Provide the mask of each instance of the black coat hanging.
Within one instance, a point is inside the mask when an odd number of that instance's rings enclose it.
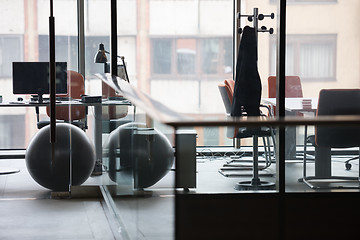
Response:
[[[232,106],[231,113],[232,116],[241,116],[245,114],[245,111],[247,116],[259,116],[260,112],[261,90],[262,92],[261,80],[258,72],[257,63],[257,41],[255,33],[255,29],[247,26],[243,30],[242,37],[240,43],[238,54],[236,69],[235,86]]]

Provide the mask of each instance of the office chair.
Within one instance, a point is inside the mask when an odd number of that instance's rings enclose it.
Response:
[[[321,186],[316,186],[309,182],[319,180],[323,182],[331,183],[331,180],[347,180],[359,182],[360,176],[360,168],[359,171],[359,176],[355,177],[341,176],[332,176],[331,171],[331,148],[341,148],[360,147],[360,127],[352,126],[315,126],[315,134],[313,140],[313,144],[315,147],[315,151],[321,151],[328,150],[330,162],[324,162],[324,159],[315,159],[315,176],[307,176],[306,169],[307,157],[306,159],[307,143],[306,138],[304,144],[303,173],[303,177],[299,180],[302,181],[308,186],[313,189],[328,188],[359,188],[360,185],[354,187],[338,186],[332,186],[326,183],[325,187]],[[360,115],[360,89],[324,89],[319,92],[318,106],[316,116],[326,116],[349,115]],[[320,160],[325,169],[320,169],[316,164],[320,165]],[[320,155],[316,154],[316,158]]]
[[[233,96],[233,92],[234,80],[230,79],[224,80],[224,84],[219,84],[218,86],[225,108],[227,116],[230,116],[231,112],[231,108]],[[275,139],[273,137],[272,130],[266,127],[262,127],[259,137],[262,137],[264,145],[264,149],[265,165],[263,166],[258,166],[258,170],[263,170],[271,166],[271,153],[270,142],[269,137],[272,137],[273,142],[275,143]],[[245,165],[239,164],[231,164],[237,162],[245,162],[245,160],[232,159],[222,166],[224,167],[220,169],[219,172],[226,177],[231,177],[246,176],[250,174],[240,173],[229,173],[226,171],[239,170],[252,170],[254,166]],[[227,127],[227,138],[238,139],[253,137],[252,132],[247,128],[237,128]],[[261,176],[272,176],[272,174],[266,173]]]
[[[288,98],[302,98],[303,94],[301,82],[300,78],[297,76],[286,76],[285,79],[285,97]],[[276,98],[276,76],[269,76],[268,79],[268,97],[271,98]]]
[[[56,116],[57,122],[67,122],[79,127],[83,130],[87,129],[87,123],[86,119],[87,111],[87,106],[72,106],[71,104],[68,106],[56,106]],[[66,95],[62,94],[56,97],[61,97],[67,99],[81,99],[81,96],[85,94],[84,80],[83,76],[79,73],[75,71],[67,70],[68,86],[68,92]],[[38,120],[37,124],[38,130],[47,125],[51,122],[48,120],[39,121],[39,114],[37,108],[37,116]],[[48,116],[50,116],[50,107],[46,107],[46,111]]]
[[[303,94],[301,82],[300,78],[297,76],[286,76],[285,79],[285,97],[288,98],[302,98]],[[271,98],[276,98],[276,90],[277,92],[276,83],[276,76],[269,76],[268,79],[268,97]],[[271,110],[274,117],[276,114],[276,108],[273,106],[268,106],[272,109]],[[302,116],[301,112],[298,114]]]

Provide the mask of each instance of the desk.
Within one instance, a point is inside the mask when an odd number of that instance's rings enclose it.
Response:
[[[285,101],[285,111],[292,114],[301,112],[302,113],[308,112],[315,113],[317,108],[318,103],[318,99],[316,98],[286,98]],[[276,106],[276,98],[262,98],[262,102],[269,105]],[[311,107],[309,104],[308,106],[304,108],[303,101],[307,100],[311,101]]]
[[[285,109],[289,115],[294,115],[297,113],[310,113],[315,114],[317,109],[318,103],[318,98],[285,98]],[[315,178],[327,178],[331,176],[331,148],[321,147],[315,147],[315,159],[318,159],[315,162]],[[263,103],[271,105],[276,106],[276,98],[262,98]],[[294,136],[296,141],[296,135],[292,136],[288,136],[291,134],[296,134],[296,132],[292,132],[286,135],[287,139],[289,139],[285,141],[291,141],[293,140],[288,138],[294,138]],[[311,107],[309,103],[304,109],[303,103],[303,99],[311,100]],[[290,155],[294,156],[292,152]],[[289,152],[287,155],[285,156],[289,156]],[[289,151],[294,151],[292,149]]]
[[[315,114],[317,107],[317,102],[318,102],[317,98],[285,98],[285,106],[286,116],[295,116],[300,113],[310,113],[313,115]],[[285,137],[286,141],[285,158],[288,159],[297,159],[296,150],[296,127],[285,127],[286,129]],[[276,98],[262,98],[262,102],[267,105],[276,106]],[[303,104],[303,101],[305,101],[306,104]]]
[[[94,133],[94,141],[96,161],[98,163],[102,163],[102,107],[105,106],[120,105],[129,106],[132,104],[126,100],[106,100],[101,103],[85,103],[78,101],[74,100],[72,101],[63,101],[55,103],[58,106],[70,106],[68,105],[93,106],[94,108],[94,116],[95,120]],[[49,105],[49,103],[34,103],[25,101],[23,102],[8,102],[0,103],[0,107],[45,107]],[[96,164],[94,169],[93,174],[100,174],[102,170],[100,165]],[[7,173],[2,173],[5,174]]]

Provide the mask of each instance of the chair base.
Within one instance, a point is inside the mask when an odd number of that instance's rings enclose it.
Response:
[[[248,169],[240,169],[236,168],[232,169],[227,168],[225,169],[220,169],[218,172],[225,177],[249,177],[253,176],[253,173],[237,173],[231,172],[233,173],[227,173],[227,171],[231,171],[248,170],[252,170],[252,167]],[[274,174],[270,173],[260,173],[259,176],[262,177],[273,177]],[[258,169],[261,170],[263,169]]]
[[[17,173],[21,171],[19,169],[11,168],[0,168],[0,175],[3,175]]]
[[[234,190],[275,190],[275,183],[270,182],[266,181],[262,181],[259,179],[253,179],[250,181],[242,181],[236,184],[234,188],[236,189]]]
[[[337,176],[333,176],[325,178],[321,178],[313,176],[307,176],[298,179],[298,182],[302,182],[312,189],[360,189],[360,185],[359,177],[351,177]],[[354,182],[359,184],[358,186],[346,186],[342,185],[338,186],[317,186],[311,183],[310,181],[314,181],[314,182],[331,184],[331,183],[335,184],[334,180],[350,182]]]

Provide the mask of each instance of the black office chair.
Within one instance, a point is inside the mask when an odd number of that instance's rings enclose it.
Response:
[[[360,185],[355,186],[337,186],[331,183],[335,181],[354,181],[359,183],[360,175],[360,167],[359,170],[359,174],[357,177],[343,176],[333,176],[331,172],[331,148],[343,148],[360,147],[360,127],[352,126],[317,126],[315,129],[315,135],[309,137],[305,140],[304,145],[303,176],[300,180],[313,189],[328,188],[359,188]],[[360,115],[360,89],[322,89],[319,94],[318,106],[316,115],[319,116],[356,115]],[[315,176],[307,176],[306,171],[307,157],[307,145],[310,142],[315,147],[315,151],[326,151],[325,155],[330,154],[330,162],[324,162],[320,165],[325,167],[325,169],[315,168]],[[316,182],[318,179],[323,185],[318,184],[317,186],[309,182],[313,181]],[[318,161],[325,161],[322,159],[315,159],[315,166],[317,166]],[[358,156],[350,159],[351,160],[358,159]]]
[[[252,170],[254,166],[242,164],[247,161],[245,160],[234,158],[223,165],[223,167],[219,169],[219,173],[226,177],[232,177],[245,176],[250,175],[245,173],[239,173],[233,170]],[[270,146],[270,136],[275,143],[274,136],[270,128],[264,127],[266,128],[262,128],[262,133],[260,137],[262,137],[264,148],[264,156],[265,158],[264,165],[257,168],[260,170],[268,169],[271,165],[272,157],[276,154],[272,154]],[[218,88],[223,101],[227,116],[230,116],[231,112],[231,107],[233,95],[233,90],[230,86],[234,84],[232,79],[224,80],[224,84],[219,84]],[[233,139],[239,139],[253,137],[248,130],[247,132],[247,128],[240,128],[227,127],[227,137]],[[261,175],[264,176],[273,176],[269,172]],[[268,112],[270,110],[267,108]]]

